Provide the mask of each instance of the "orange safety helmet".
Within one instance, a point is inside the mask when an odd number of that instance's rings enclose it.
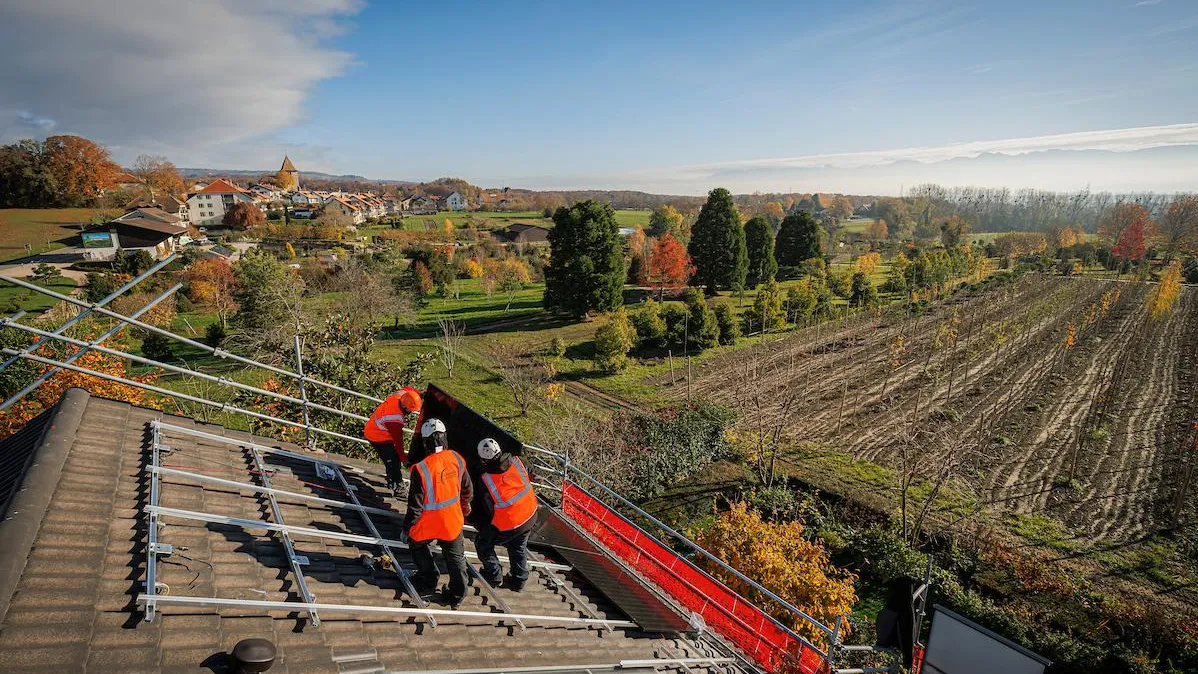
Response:
[[[422,405],[422,396],[414,387],[406,386],[396,392],[400,395],[399,402],[404,413],[420,412]]]

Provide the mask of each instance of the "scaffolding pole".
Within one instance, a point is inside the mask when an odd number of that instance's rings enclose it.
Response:
[[[271,422],[305,429],[302,423],[292,421],[240,408],[224,403],[217,402],[121,377],[42,357],[22,353],[16,350],[5,348],[4,353],[49,365],[53,365],[99,378],[139,388],[163,395],[218,408],[224,411],[230,411]],[[313,431],[354,442],[367,444],[365,440],[317,427],[311,426]]]
[[[104,308],[98,303],[93,305],[73,297],[55,292],[20,279],[0,275],[0,281],[5,281],[47,296],[76,305],[100,314],[183,343],[221,358],[229,359],[246,365],[262,368],[277,374],[334,390],[342,393],[378,403],[381,399],[333,384],[299,375],[293,371],[263,363],[178,335],[158,327]]]
[[[172,254],[94,304],[89,304],[49,291],[36,285],[4,276],[0,276],[0,280],[5,280],[29,289],[63,299],[84,308],[81,312],[67,321],[55,331],[62,334],[71,327],[78,323],[95,311],[99,311],[103,307],[141,282],[173,260],[176,256]],[[43,345],[44,340],[39,340],[21,350],[25,353],[31,353]],[[16,361],[18,357],[12,357],[0,364],[0,371],[6,369]],[[13,316],[14,320],[20,316]],[[23,311],[18,315],[24,315]]]
[[[193,377],[304,407],[304,427],[311,427],[307,410],[309,406],[316,409],[364,422],[369,418],[364,416],[289,396],[225,378],[158,361],[100,345],[109,335],[104,335],[91,342],[53,333],[33,327],[15,323],[6,318],[0,318],[0,326],[6,326],[50,339],[58,340],[80,347],[77,353],[63,362],[68,364],[89,350],[109,355],[152,367],[158,367],[172,373]],[[13,398],[18,398],[34,388],[55,372],[56,368],[42,375],[41,380],[35,382]],[[11,403],[6,402],[0,409],[1,411]]]

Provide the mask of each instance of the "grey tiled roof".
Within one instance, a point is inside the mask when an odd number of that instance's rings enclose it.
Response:
[[[149,482],[144,469],[150,453],[150,421],[155,419],[249,440],[251,436],[72,390],[54,411],[8,517],[0,525],[0,671],[59,672],[180,672],[225,671],[223,655],[240,639],[263,636],[278,644],[280,659],[271,672],[415,671],[599,664],[636,659],[719,656],[701,637],[665,638],[622,628],[609,632],[578,627],[503,626],[477,619],[446,617],[434,629],[419,618],[322,614],[320,627],[310,627],[303,612],[267,612],[258,609],[161,606],[154,622],[145,622],[135,599],[145,583],[145,521],[140,509],[148,498]],[[280,541],[265,532],[168,518],[158,540],[175,546],[175,554],[159,559],[158,578],[176,595],[297,601],[295,584]],[[363,567],[359,556],[376,550],[333,540],[295,536],[297,553],[310,559],[304,575],[318,602],[410,607],[393,572]],[[268,519],[269,502],[255,495],[167,477],[161,487],[160,505],[254,519]],[[166,441],[175,449],[162,460],[168,466],[251,484],[247,454],[235,446],[167,432]],[[515,613],[582,616],[570,599],[535,570],[523,593],[498,590]],[[280,498],[286,524],[364,534],[356,512]],[[272,460],[274,488],[338,499],[294,461]],[[363,470],[353,476],[364,504],[401,509],[387,491],[378,465],[338,458]],[[580,579],[559,573],[601,617],[625,618]],[[490,611],[489,601],[472,588],[461,611]],[[398,519],[374,517],[384,538],[398,538]]]

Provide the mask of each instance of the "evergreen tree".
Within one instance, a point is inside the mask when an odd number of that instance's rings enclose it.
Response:
[[[553,217],[555,226],[548,235],[551,250],[550,263],[544,272],[546,286],[544,301],[546,308],[562,310],[579,317],[593,311],[609,311],[622,305],[622,291],[625,275],[621,241],[612,206],[592,200],[575,203],[571,208],[559,207]]]
[[[748,259],[745,242],[745,234],[730,193],[725,188],[716,188],[709,193],[708,200],[702,208],[692,230],[688,251],[695,266],[694,283],[705,286],[709,294],[714,294],[718,288],[728,288],[739,291],[743,287],[748,270]]]
[[[878,294],[874,283],[868,275],[860,271],[858,271],[853,274],[851,282],[851,290],[849,300],[850,306],[861,307],[869,307],[878,303]]]
[[[758,284],[775,277],[778,267],[774,251],[774,236],[772,227],[768,218],[757,216],[748,221],[745,225],[745,236],[748,261],[748,271],[745,284],[750,288],[755,288]]]
[[[720,333],[716,316],[701,292],[689,289],[684,297],[688,310],[688,317],[685,325],[686,339],[688,347],[700,350],[716,346],[718,342]]]
[[[726,301],[722,300],[714,304],[714,312],[719,330],[719,344],[726,345],[734,344],[740,336],[740,329],[735,312],[730,304]]]
[[[619,307],[613,312],[609,321],[597,329],[595,336],[595,350],[594,363],[599,370],[606,372],[615,372],[624,368],[628,363],[627,353],[635,346],[636,332],[634,327],[623,307]]]
[[[797,267],[809,258],[822,258],[821,235],[819,224],[811,214],[803,210],[797,210],[783,220],[776,241],[775,254],[778,264],[784,267]]]

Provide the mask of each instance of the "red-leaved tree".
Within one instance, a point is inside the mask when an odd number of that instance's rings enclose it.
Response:
[[[659,298],[664,299],[664,287],[678,288],[685,285],[695,269],[685,247],[671,233],[666,233],[659,238],[653,248],[648,261],[648,268],[650,280],[659,286]]]
[[[1114,241],[1111,255],[1131,261],[1142,260],[1145,254],[1145,239],[1149,235],[1152,224],[1149,212],[1143,205],[1127,202],[1116,204],[1102,226],[1103,232]]]

